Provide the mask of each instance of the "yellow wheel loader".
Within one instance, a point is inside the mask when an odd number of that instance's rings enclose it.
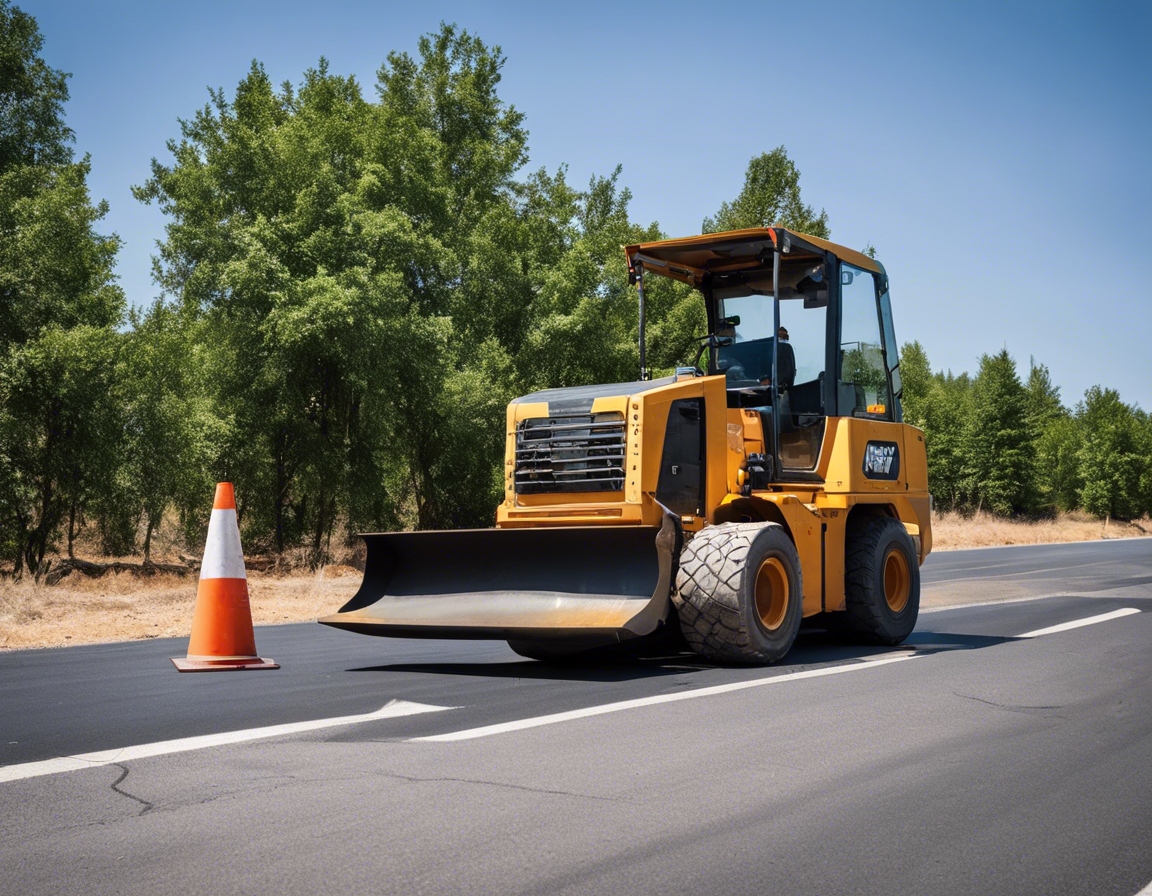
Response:
[[[514,400],[507,409],[505,495],[492,530],[368,534],[363,586],[346,605],[321,623],[365,634],[399,637],[503,639],[520,655],[548,660],[629,641],[638,646],[678,632],[692,649],[717,662],[772,663],[787,654],[805,617],[872,643],[895,645],[911,634],[919,608],[919,567],[931,549],[930,507],[924,434],[902,422],[898,359],[885,269],[870,257],[822,239],[773,226],[626,246],[625,253],[640,302],[640,381],[548,390]],[[652,381],[645,366],[644,276],[667,276],[698,288],[710,323],[694,365]]]

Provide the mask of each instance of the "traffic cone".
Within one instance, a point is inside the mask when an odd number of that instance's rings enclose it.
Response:
[[[218,483],[203,558],[187,658],[171,658],[180,672],[279,669],[279,663],[259,657],[256,653],[246,576],[235,508],[234,490],[231,482]]]

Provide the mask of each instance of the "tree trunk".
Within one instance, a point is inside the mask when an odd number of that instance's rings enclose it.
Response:
[[[147,513],[146,534],[143,549],[143,562],[145,566],[151,564],[150,551],[150,546],[152,534],[155,526],[155,519],[152,513]]]
[[[274,514],[276,550],[279,555],[283,555],[285,542],[284,521],[285,500],[288,488],[288,482],[287,465],[284,457],[283,444],[285,438],[282,433],[280,440],[280,445],[276,455],[276,486],[274,498]]]
[[[77,502],[74,498],[70,503],[69,508],[68,534],[67,541],[67,552],[69,560],[75,560],[74,551],[74,542],[76,531]]]
[[[26,521],[22,515],[18,514],[17,520],[20,533],[16,545],[16,549],[14,561],[14,579],[18,580],[22,578],[24,567],[24,557],[28,535]]]

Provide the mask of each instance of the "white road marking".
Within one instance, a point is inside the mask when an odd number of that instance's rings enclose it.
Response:
[[[1149,882],[1142,890],[1138,892],[1135,896],[1152,896],[1152,882]]]
[[[171,740],[0,767],[0,783],[66,772],[175,753],[342,726],[354,725],[385,719],[447,710],[453,708],[395,700],[372,713],[299,722]]]
[[[1142,612],[1136,608],[1123,608],[1111,612],[1064,623],[1036,630],[1016,636],[1020,638],[1033,638],[1061,632],[1108,621]]]
[[[930,586],[934,584],[958,584],[1003,578],[1022,578],[1037,575],[1046,575],[1054,572],[1072,570],[1084,570],[1094,566],[1102,566],[1109,565],[1115,561],[1108,560],[1098,560],[1100,561],[1083,562],[1061,567],[1047,567],[1040,569],[1027,570],[983,575],[964,576],[957,578],[945,580],[941,583],[926,583]],[[980,567],[969,567],[976,569],[991,569],[1014,565],[1011,563],[1001,563]],[[1093,579],[1092,575],[1083,575],[1075,578],[1084,579]]]
[[[909,652],[885,655],[877,659],[847,665],[823,668],[702,688],[623,701],[559,713],[442,734],[413,738],[411,742],[444,742],[468,740],[564,722],[572,720],[650,706],[718,695],[758,687],[865,670],[913,658],[916,654]]]

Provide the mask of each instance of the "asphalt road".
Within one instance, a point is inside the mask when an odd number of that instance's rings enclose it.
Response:
[[[768,669],[714,668],[683,655],[603,667],[559,668],[519,659],[501,643],[373,640],[311,624],[258,628],[259,651],[284,665],[276,672],[178,675],[167,660],[184,652],[186,641],[155,641],[0,654],[0,893],[316,893],[1036,893],[1135,894],[1152,879],[1152,546],[1147,540],[933,554],[923,570],[925,611],[911,639],[899,650],[861,649],[806,632],[784,662]],[[371,713],[394,700],[437,710],[147,758],[105,757],[97,767],[3,781],[4,772],[61,757],[265,726]],[[1026,639],[1019,635],[1122,610],[1141,612]],[[573,718],[509,731],[506,724],[566,712]],[[459,741],[419,740],[471,731]]]

